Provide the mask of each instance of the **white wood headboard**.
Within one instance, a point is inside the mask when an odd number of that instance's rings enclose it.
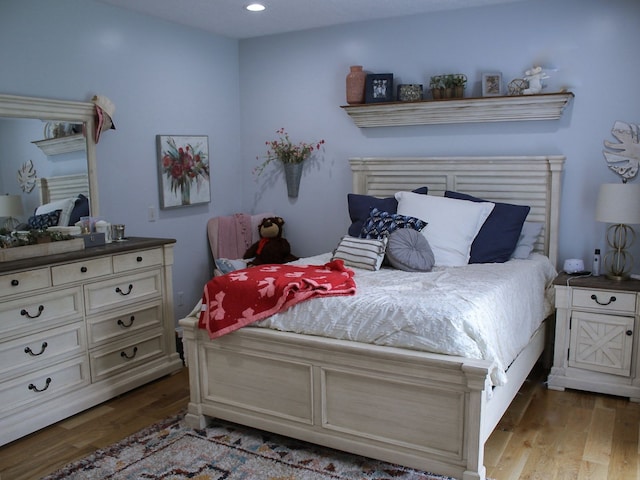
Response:
[[[430,195],[443,195],[445,190],[453,190],[492,201],[531,206],[527,221],[542,222],[544,226],[534,250],[547,254],[553,264],[557,266],[559,215],[561,188],[561,177],[565,156],[462,156],[458,157],[380,157],[350,158],[353,175],[353,193],[385,197],[392,196],[396,191],[409,190],[422,186],[428,186]]]
[[[89,183],[87,174],[75,174],[71,175],[43,178],[37,178],[37,184],[39,195],[40,205],[67,198],[76,197],[80,194],[82,194],[89,198]]]

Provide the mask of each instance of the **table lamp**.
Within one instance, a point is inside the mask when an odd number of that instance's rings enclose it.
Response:
[[[605,255],[603,263],[607,278],[618,280],[627,280],[633,266],[633,257],[628,250],[635,238],[635,232],[628,224],[640,224],[640,184],[632,184],[624,182],[613,184],[604,184],[600,186],[596,210],[596,220],[612,224],[607,230],[607,244],[611,249]]]
[[[5,217],[4,228],[8,230],[13,230],[20,222],[15,218],[23,215],[22,199],[20,195],[11,195],[7,194],[5,195],[0,195],[0,217]]]

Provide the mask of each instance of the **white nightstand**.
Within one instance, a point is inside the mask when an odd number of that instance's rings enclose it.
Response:
[[[574,277],[561,273],[554,282],[556,297],[556,318],[553,366],[548,379],[548,388],[562,391],[566,388],[570,388],[628,397],[633,401],[640,402],[640,361],[637,329],[639,324],[640,284],[639,280],[613,281],[603,276],[595,277]]]

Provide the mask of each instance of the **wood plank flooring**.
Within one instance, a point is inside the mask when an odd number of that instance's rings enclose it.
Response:
[[[496,480],[531,479],[558,480],[640,480],[640,453],[638,440],[640,431],[640,406],[622,398],[569,390],[562,392],[547,390],[543,383],[547,373],[537,368],[525,384],[491,436],[485,448],[485,461],[488,476]],[[185,408],[189,397],[187,368],[177,374],[158,380],[0,448],[0,480],[15,480],[38,479],[68,463],[83,457]]]

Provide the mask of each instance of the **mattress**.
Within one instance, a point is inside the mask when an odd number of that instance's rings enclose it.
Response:
[[[557,273],[547,257],[533,252],[527,260],[513,260],[498,264],[472,264],[460,267],[436,267],[429,273],[406,272],[391,268],[370,271],[354,268],[357,291],[355,296],[316,298],[296,305],[287,310],[245,328],[268,328],[298,333],[486,360],[492,362],[491,379],[494,385],[503,385],[506,381],[506,370],[544,320],[553,310],[553,290],[551,284]],[[323,264],[331,259],[331,254],[327,253],[292,262],[298,264]]]

